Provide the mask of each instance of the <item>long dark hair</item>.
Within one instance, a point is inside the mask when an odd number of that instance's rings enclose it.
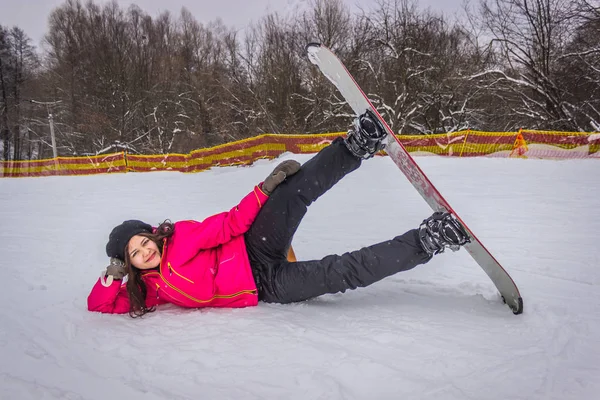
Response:
[[[126,284],[126,288],[128,293],[130,304],[129,314],[132,318],[141,317],[147,313],[155,311],[155,307],[146,307],[147,288],[142,278],[142,271],[131,264],[129,253],[126,248],[124,261],[128,272],[128,280]],[[166,220],[160,224],[154,233],[147,233],[145,232],[138,234],[155,242],[162,256],[163,246],[164,242],[174,234],[174,226],[170,220]]]

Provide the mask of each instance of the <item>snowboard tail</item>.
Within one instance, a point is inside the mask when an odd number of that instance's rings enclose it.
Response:
[[[500,293],[504,301],[515,314],[521,314],[523,310],[523,300],[515,283],[508,273],[460,218],[427,177],[397,138],[385,121],[377,111],[344,65],[330,49],[318,43],[310,43],[307,47],[307,53],[310,61],[317,66],[320,70],[336,87],[357,116],[370,111],[378,118],[388,133],[387,144],[385,150],[390,157],[434,211],[442,211],[452,213],[468,233],[471,241],[464,246],[467,251],[481,268],[485,271]]]

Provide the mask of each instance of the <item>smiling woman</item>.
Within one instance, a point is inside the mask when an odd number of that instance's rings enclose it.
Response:
[[[469,241],[467,234],[450,214],[436,213],[425,220],[420,226],[390,240],[341,255],[329,255],[320,260],[306,261],[289,261],[287,255],[292,239],[309,206],[345,176],[359,167],[363,159],[369,159],[382,149],[386,134],[368,112],[356,119],[346,138],[338,137],[304,165],[292,160],[281,162],[269,176],[229,211],[214,215],[200,222],[191,220],[173,223],[166,221],[156,228],[137,220],[125,221],[112,230],[105,250],[112,261],[88,296],[88,310],[112,313],[129,313],[133,318],[154,311],[157,305],[171,303],[184,307],[244,307],[257,305],[258,300],[275,303],[288,303],[302,301],[328,293],[336,293],[369,285],[397,272],[411,269],[428,261],[446,248],[456,250]],[[118,283],[126,274],[128,278],[126,285]]]

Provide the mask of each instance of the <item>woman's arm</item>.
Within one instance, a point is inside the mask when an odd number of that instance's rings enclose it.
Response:
[[[102,275],[97,281],[87,299],[89,311],[120,314],[129,312],[130,306],[128,295],[126,287],[121,280],[116,280],[110,275],[106,276],[104,270]]]
[[[228,242],[233,238],[243,234],[249,229],[255,219],[263,204],[268,200],[268,197],[257,185],[253,191],[244,197],[237,206],[233,207],[229,212],[225,212],[211,216],[201,222],[193,221],[181,221],[176,223],[175,232],[176,236],[182,236],[197,250],[213,248]]]
[[[241,235],[248,231],[262,207],[276,187],[288,177],[297,173],[302,166],[294,160],[288,160],[277,165],[271,174],[266,178],[264,182],[254,187],[253,191],[244,197],[237,206],[226,212],[214,215],[201,222],[191,221],[179,221],[175,230],[174,237],[181,235],[186,238],[186,248],[196,251],[213,248],[228,242],[233,238]]]

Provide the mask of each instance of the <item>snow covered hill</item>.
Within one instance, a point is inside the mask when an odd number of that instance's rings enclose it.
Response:
[[[282,159],[306,160],[310,157],[287,154],[276,161],[261,161],[250,167],[220,168],[198,174],[160,173],[14,179],[0,179],[0,243],[2,287],[0,293],[0,400],[52,399],[374,399],[600,399],[600,165],[597,160],[559,161],[481,158],[471,159],[420,157],[417,161],[468,225],[512,275],[524,297],[525,313],[516,317],[501,302],[490,280],[464,251],[439,255],[427,264],[389,278],[370,287],[294,305],[260,305],[255,308],[186,310],[167,305],[141,319],[87,312],[86,297],[108,260],[103,251],[111,227],[133,217],[155,224],[164,220],[197,219],[231,208]],[[313,205],[294,239],[297,257],[312,259],[382,241],[417,226],[431,211],[389,159],[369,160]]]

